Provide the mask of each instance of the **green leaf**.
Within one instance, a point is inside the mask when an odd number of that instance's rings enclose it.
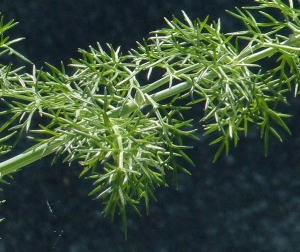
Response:
[[[282,117],[291,117],[290,115],[286,114],[277,113],[276,111],[269,109],[268,108],[268,113],[272,119],[282,127],[291,135],[291,133],[288,127],[287,126],[281,118]]]
[[[225,141],[225,136],[222,136],[223,139],[222,140],[221,144],[220,144],[218,149],[214,157],[213,162],[217,162],[216,161],[220,155],[223,150],[225,146],[226,140]]]

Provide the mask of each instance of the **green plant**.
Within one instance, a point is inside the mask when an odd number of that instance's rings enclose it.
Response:
[[[277,125],[281,126],[285,131],[290,132],[283,119],[290,116],[276,110],[277,103],[287,103],[285,92],[294,89],[294,95],[298,94],[299,66],[300,11],[294,8],[292,0],[286,4],[279,0],[257,0],[258,5],[241,9],[228,13],[244,22],[245,30],[224,34],[220,32],[220,21],[207,25],[208,19],[192,22],[183,11],[185,24],[174,17],[171,21],[167,20],[168,27],[151,33],[151,37],[138,45],[126,55],[121,55],[120,48],[114,49],[110,44],[105,52],[99,44],[88,51],[80,49],[82,59],[72,61],[71,67],[75,72],[68,76],[62,63],[61,70],[47,63],[49,71],[33,69],[31,74],[24,72],[21,68],[13,69],[11,64],[1,66],[1,110],[0,115],[7,119],[0,129],[1,134],[0,145],[1,155],[12,149],[6,142],[13,140],[15,145],[22,135],[30,133],[29,137],[37,143],[22,154],[0,163],[1,181],[23,167],[51,153],[55,153],[54,162],[62,155],[65,162],[79,161],[83,168],[80,176],[92,179],[94,187],[90,194],[102,199],[105,206],[103,212],[113,217],[117,208],[122,216],[126,234],[126,206],[130,205],[138,214],[137,204],[144,199],[148,211],[150,198],[154,198],[153,189],[160,185],[166,185],[165,172],[171,170],[176,184],[178,170],[190,173],[176,161],[180,157],[193,164],[185,151],[189,146],[183,143],[186,137],[197,139],[191,119],[184,119],[186,110],[200,103],[204,103],[204,114],[201,120],[206,134],[213,134],[216,138],[210,143],[219,145],[215,157],[215,161],[224,149],[228,154],[231,141],[236,147],[241,133],[247,136],[248,124],[255,124],[259,129],[267,154],[269,133],[273,134],[281,141]],[[11,45],[19,40],[10,40],[2,34],[15,25],[14,21],[4,24],[2,19],[0,25],[0,37],[1,56],[5,54],[15,54],[30,63],[25,57],[12,49]],[[32,118],[37,115],[41,117],[45,123],[36,128],[32,128]],[[269,9],[282,14],[280,19],[268,13]],[[264,59],[273,60],[273,67],[268,68],[264,63]],[[153,77],[157,69],[161,69],[164,73],[161,77]]]

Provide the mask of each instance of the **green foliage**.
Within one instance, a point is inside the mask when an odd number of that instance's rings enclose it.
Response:
[[[197,139],[193,126],[192,119],[185,119],[186,110],[200,103],[205,104],[201,121],[206,134],[212,134],[215,138],[211,143],[219,146],[215,155],[215,161],[224,149],[227,154],[232,141],[236,147],[242,132],[246,137],[250,123],[257,126],[264,141],[266,155],[268,150],[269,132],[280,140],[279,127],[290,133],[283,119],[290,116],[277,111],[276,106],[280,103],[287,103],[285,93],[294,89],[294,95],[298,94],[299,66],[300,11],[294,8],[291,0],[286,4],[279,0],[257,0],[258,6],[246,7],[229,13],[244,23],[245,30],[225,34],[221,33],[221,21],[208,24],[208,18],[192,22],[183,11],[185,22],[176,19],[166,20],[168,27],[152,32],[149,39],[137,44],[137,48],[132,50],[126,55],[121,55],[120,48],[114,49],[110,44],[105,51],[98,43],[97,48],[90,47],[89,51],[81,50],[81,59],[72,61],[73,74],[68,76],[62,63],[61,70],[47,63],[49,71],[33,69],[31,74],[25,73],[20,69],[12,69],[12,65],[1,65],[0,74],[2,116],[10,116],[1,127],[0,153],[8,152],[10,147],[2,143],[10,139],[19,139],[22,134],[30,132],[30,138],[38,143],[22,154],[0,164],[1,176],[7,175],[30,163],[51,153],[55,153],[54,162],[59,156],[64,155],[64,161],[71,163],[77,161],[84,167],[80,176],[92,179],[94,187],[90,194],[102,199],[105,206],[103,212],[109,214],[113,218],[117,208],[122,216],[126,234],[126,206],[129,205],[139,214],[137,204],[144,200],[148,212],[149,206],[149,198],[155,198],[153,191],[157,186],[167,185],[165,174],[168,170],[172,171],[176,182],[178,170],[190,173],[177,162],[180,157],[194,164],[184,151],[190,147],[183,143],[186,137]],[[20,39],[10,41],[2,34],[16,24],[12,21],[5,25],[2,18],[0,25],[0,55],[15,54],[28,62],[26,58],[9,46]],[[44,123],[33,129],[32,118],[37,115],[42,117]],[[270,8],[282,13],[282,17],[276,17],[268,13]],[[264,65],[264,59],[272,60],[272,66]],[[159,70],[163,73],[162,77],[155,73]]]

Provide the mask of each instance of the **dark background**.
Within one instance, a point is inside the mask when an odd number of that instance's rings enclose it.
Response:
[[[112,222],[101,214],[102,205],[100,201],[95,201],[87,196],[91,188],[90,181],[79,179],[80,166],[57,163],[51,166],[51,159],[47,158],[35,163],[15,174],[14,179],[9,186],[4,186],[2,197],[8,201],[1,208],[1,215],[7,219],[0,226],[0,252],[25,251],[89,252],[94,251],[146,251],[168,252],[199,251],[269,251],[288,252],[300,251],[300,173],[299,158],[300,144],[299,117],[300,105],[297,99],[291,98],[286,110],[295,116],[288,121],[292,136],[283,133],[284,143],[271,138],[269,156],[265,157],[263,151],[263,142],[259,137],[257,131],[251,130],[249,136],[245,139],[227,156],[222,156],[216,163],[212,162],[215,151],[214,147],[208,146],[209,139],[203,138],[198,142],[191,142],[194,146],[192,154],[196,167],[187,167],[192,172],[192,176],[180,174],[178,191],[173,186],[156,189],[157,202],[151,201],[149,216],[144,213],[142,219],[132,212],[128,215],[128,240],[124,240],[120,218]],[[77,48],[86,48],[90,45],[95,46],[98,40],[102,45],[108,42],[116,47],[121,45],[124,52],[135,46],[135,42],[147,37],[149,32],[166,26],[163,17],[171,18],[172,14],[181,19],[181,10],[185,11],[191,19],[200,18],[210,15],[213,21],[221,16],[224,31],[239,29],[239,23],[234,19],[225,13],[225,9],[233,10],[235,6],[251,5],[254,1],[238,0],[213,0],[209,1],[195,0],[110,1],[88,0],[28,0],[24,1],[1,0],[0,10],[8,22],[12,18],[21,23],[9,34],[13,37],[26,37],[26,40],[15,47],[36,64],[39,69],[45,61],[59,67],[61,60],[68,64],[71,58],[78,58]],[[23,141],[13,154],[18,154],[23,149],[30,146],[28,141]]]

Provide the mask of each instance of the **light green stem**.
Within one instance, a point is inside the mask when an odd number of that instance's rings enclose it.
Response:
[[[0,172],[1,176],[9,174],[14,172],[23,167],[44,157],[54,152],[57,147],[62,144],[62,141],[51,141],[53,142],[43,144],[37,147],[23,153],[5,161],[0,163]]]

